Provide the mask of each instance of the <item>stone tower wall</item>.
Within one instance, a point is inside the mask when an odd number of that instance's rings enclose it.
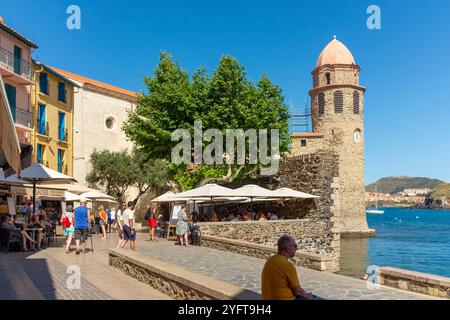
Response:
[[[313,72],[314,84],[319,85],[310,91],[312,112],[313,132],[323,134],[323,149],[337,154],[339,158],[339,175],[340,187],[339,192],[340,210],[340,229],[343,234],[359,234],[370,233],[366,219],[365,210],[364,167],[364,128],[363,124],[364,96],[365,89],[359,86],[359,66],[325,66]],[[343,113],[335,113],[334,102],[334,93],[339,90],[343,93]],[[325,93],[325,110],[324,114],[319,115],[318,100],[319,93]],[[355,114],[353,108],[353,95],[355,91],[359,92],[359,113]],[[355,141],[355,131],[359,132],[359,142]],[[326,73],[330,74],[330,85],[326,81]]]

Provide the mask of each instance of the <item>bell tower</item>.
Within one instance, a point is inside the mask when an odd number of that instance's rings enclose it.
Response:
[[[371,235],[374,231],[369,229],[366,221],[364,171],[364,128],[363,123],[364,101],[364,94],[366,89],[359,84],[359,78],[360,68],[356,63],[349,49],[334,36],[333,40],[324,48],[317,61],[316,68],[312,71],[313,81],[313,87],[310,91],[313,132],[323,134],[323,149],[335,152],[339,157],[339,206],[340,217],[338,225],[342,235],[363,236]]]

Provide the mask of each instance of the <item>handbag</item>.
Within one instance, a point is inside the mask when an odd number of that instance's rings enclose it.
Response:
[[[69,228],[71,224],[70,220],[69,220],[68,216],[65,215],[65,217],[64,215],[61,221],[63,228]]]

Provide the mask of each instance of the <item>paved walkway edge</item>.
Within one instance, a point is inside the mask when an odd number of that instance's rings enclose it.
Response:
[[[175,299],[202,300],[260,300],[261,296],[257,293],[205,275],[187,270],[166,262],[161,261],[139,253],[111,249],[108,251],[109,259],[109,265],[140,281],[144,282]]]

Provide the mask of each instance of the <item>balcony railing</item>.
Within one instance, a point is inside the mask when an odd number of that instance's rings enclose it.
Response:
[[[10,52],[5,49],[0,47],[0,65],[6,69],[19,75],[31,81],[33,80],[34,73],[34,69],[32,65],[28,62],[24,60],[14,56],[14,54]]]
[[[33,119],[33,115],[32,113],[22,109],[18,108],[16,108],[15,111],[15,123],[31,128],[32,127]]]
[[[61,128],[59,126],[58,129],[58,137],[59,141],[66,142],[68,142],[68,130],[66,129],[65,128],[63,132],[61,132]]]
[[[48,136],[49,134],[49,126],[48,122],[39,121],[41,120],[39,118],[37,121],[37,132],[42,135]]]

